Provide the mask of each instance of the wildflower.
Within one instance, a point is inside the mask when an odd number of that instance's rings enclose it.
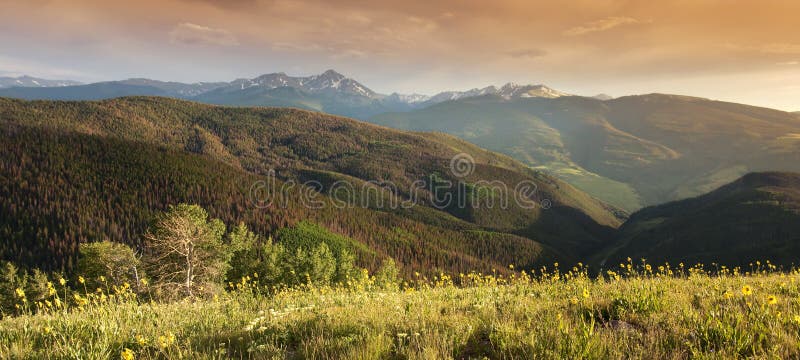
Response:
[[[18,298],[19,297],[21,299],[25,299],[25,295],[26,297],[24,290],[23,290],[20,288],[16,288],[15,292]]]
[[[48,335],[52,332],[52,327],[48,326],[44,326],[42,330],[43,334]]]
[[[120,358],[123,360],[133,360],[135,359],[135,355],[133,351],[127,348],[125,348],[121,351]]]
[[[573,296],[570,300],[570,303],[573,304],[573,305],[578,303],[578,298]]]
[[[78,276],[78,282],[81,284],[85,284],[85,280],[83,276]]]
[[[798,324],[800,324],[800,315],[794,315],[793,317],[793,321]]]
[[[776,296],[772,295],[771,295],[767,297],[767,304],[772,305],[778,304],[777,303],[778,301]]]
[[[105,276],[102,276],[102,274],[99,278],[100,281],[104,283],[106,282],[106,280]]]
[[[148,283],[147,279],[144,279],[144,278],[140,280],[141,285],[143,286],[147,286],[148,284]]]
[[[741,291],[744,296],[748,296],[752,294],[752,289],[747,285],[746,285],[742,287]]]
[[[582,293],[582,296],[585,298],[589,298],[590,294],[588,289],[584,289]]]
[[[147,339],[141,335],[139,334],[138,334],[135,336],[135,340],[136,342],[139,346],[143,346],[147,344]]]
[[[63,278],[60,278],[59,281],[60,285],[65,286],[66,282],[67,281]]]
[[[165,335],[159,336],[158,342],[160,347],[162,348],[166,348],[174,344],[175,340],[175,335],[168,331]]]

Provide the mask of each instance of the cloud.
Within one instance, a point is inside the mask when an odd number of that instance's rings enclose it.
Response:
[[[782,43],[772,43],[764,45],[760,48],[761,52],[773,54],[800,54],[800,44]]]
[[[548,53],[544,50],[536,48],[528,48],[526,49],[520,49],[507,52],[506,54],[513,58],[524,59],[529,59],[541,57]]]
[[[622,26],[644,23],[641,21],[631,17],[608,17],[608,18],[592,21],[577,27],[571,28],[563,32],[564,35],[571,36],[578,36],[610,30]]]
[[[190,3],[194,2],[197,3],[206,3],[211,5],[217,7],[225,9],[246,9],[255,5],[258,3],[258,0],[181,0]]]
[[[776,64],[778,65],[783,66],[789,66],[800,65],[800,61],[788,61],[784,62],[780,62]]]
[[[747,52],[762,56],[761,54],[781,55],[796,55],[800,54],[800,44],[794,43],[771,43],[760,45],[749,45],[733,43],[727,43],[722,46],[729,50],[741,52]]]
[[[208,27],[191,23],[180,23],[175,26],[169,34],[171,42],[192,45],[207,45],[230,46],[236,46],[240,44],[237,39],[229,30]]]

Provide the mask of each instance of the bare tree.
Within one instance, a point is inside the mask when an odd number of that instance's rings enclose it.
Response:
[[[161,215],[154,226],[145,236],[146,246],[145,261],[148,273],[153,279],[154,286],[171,294],[193,297],[212,290],[215,286],[222,282],[228,269],[231,253],[225,246],[222,239],[225,231],[225,225],[218,219],[209,220],[207,212],[197,205],[180,204],[176,206],[170,206],[166,213]]]

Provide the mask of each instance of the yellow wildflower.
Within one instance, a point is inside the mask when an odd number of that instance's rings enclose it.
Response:
[[[136,343],[141,346],[143,346],[147,344],[147,340],[146,338],[139,334],[138,333],[135,337]]]
[[[175,335],[170,332],[168,332],[164,335],[159,336],[158,341],[160,347],[162,348],[166,348],[174,344],[175,340]]]
[[[589,298],[590,294],[588,289],[584,289],[582,293],[582,296],[585,298]]]
[[[83,276],[78,276],[78,282],[81,284],[85,284],[85,280]]]
[[[778,301],[776,296],[772,295],[771,295],[767,297],[767,304],[772,305],[778,304],[777,303]]]
[[[131,349],[125,348],[121,351],[120,358],[123,360],[133,360],[135,359],[135,355],[133,351]]]
[[[748,296],[752,294],[752,289],[747,285],[746,285],[742,287],[741,291],[744,296]]]
[[[24,290],[20,288],[16,288],[15,292],[18,298],[19,297],[21,299],[25,299],[25,295],[26,297]]]
[[[64,286],[66,284],[66,280],[64,278],[60,278],[59,281],[60,285]]]

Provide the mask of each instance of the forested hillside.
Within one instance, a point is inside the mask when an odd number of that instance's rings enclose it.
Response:
[[[198,203],[230,226],[242,221],[259,233],[267,235],[307,219],[365,246],[357,254],[362,265],[374,268],[382,257],[393,257],[409,271],[490,269],[512,264],[531,267],[544,259],[569,261],[601,247],[609,241],[613,228],[621,223],[621,213],[554,178],[531,171],[518,162],[445,135],[407,133],[321,114],[289,109],[250,109],[217,107],[161,98],[125,98],[99,102],[61,102],[0,100],[0,123],[2,127],[2,215],[3,257],[50,268],[72,267],[78,242],[108,240],[137,245],[154,213],[178,202]],[[362,206],[308,208],[300,199],[305,187],[296,187],[277,203],[286,205],[258,209],[249,198],[252,184],[265,179],[270,170],[277,171],[277,187],[285,181],[315,181],[314,188],[324,194],[321,201],[331,204],[327,186],[337,180],[347,180],[358,186],[394,183],[396,191],[382,195],[408,198],[419,180],[425,185],[419,195],[419,205],[408,208],[386,208],[367,200]],[[456,193],[456,187],[431,187],[448,180],[478,187],[478,182],[496,180],[510,184],[530,180],[538,186],[531,199],[549,205],[526,209],[512,203],[510,208],[438,206],[434,192]],[[474,169],[462,179],[450,174],[450,158],[464,152],[474,158]]]
[[[701,196],[642,209],[632,215],[630,220],[622,227],[617,242],[606,251],[597,256],[601,263],[613,264],[627,257],[645,258],[653,262],[722,264],[730,266],[743,265],[768,260],[785,266],[800,264],[800,173],[765,172],[749,174],[712,192]]]

